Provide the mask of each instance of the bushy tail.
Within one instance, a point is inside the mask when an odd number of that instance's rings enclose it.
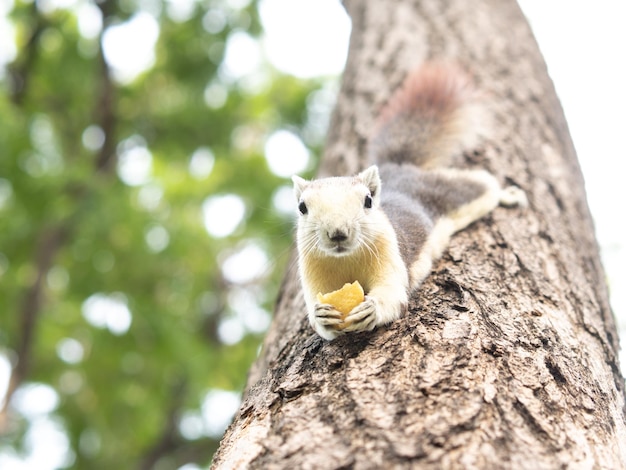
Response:
[[[475,144],[476,136],[477,107],[475,103],[475,92],[467,75],[453,64],[426,63],[409,74],[402,86],[393,94],[386,106],[382,109],[375,125],[373,136],[369,143],[369,152],[372,163],[394,162],[399,163],[410,163],[425,168],[447,165],[452,157],[463,149],[470,148]]]

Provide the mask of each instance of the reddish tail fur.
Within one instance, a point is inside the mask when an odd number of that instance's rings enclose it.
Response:
[[[476,134],[474,122],[476,120],[474,102],[475,93],[468,76],[457,67],[450,64],[426,63],[408,75],[403,84],[392,96],[387,104],[381,111],[376,123],[369,149],[373,163],[393,162],[398,163],[409,163],[425,168],[446,165],[453,155],[474,144]]]

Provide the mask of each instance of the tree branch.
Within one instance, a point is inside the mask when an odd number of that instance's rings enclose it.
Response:
[[[170,453],[180,447],[182,443],[178,430],[178,424],[183,405],[187,387],[187,379],[181,379],[172,386],[171,395],[171,402],[160,438],[155,443],[146,453],[139,466],[140,470],[148,470],[152,469],[161,457]]]
[[[111,71],[106,61],[103,50],[101,45],[98,54],[98,61],[101,74],[100,90],[98,104],[96,108],[96,121],[102,130],[105,138],[103,145],[95,159],[96,172],[110,172],[115,161],[116,151],[116,142],[114,136],[116,124],[115,105],[116,90],[111,75]],[[107,24],[113,10],[113,3],[110,1],[104,1],[97,4],[102,14],[104,24]]]
[[[39,50],[39,40],[43,32],[47,26],[46,22],[39,13],[37,6],[37,2],[32,2],[30,8],[30,12],[34,20],[34,24],[31,35],[23,48],[24,55],[16,60],[9,68],[9,73],[13,83],[13,87],[11,93],[11,100],[18,106],[22,104],[27,91],[31,69],[37,58]]]
[[[0,434],[5,430],[8,424],[7,412],[11,398],[19,386],[25,379],[29,372],[32,358],[32,346],[38,319],[44,299],[44,284],[45,278],[51,267],[54,257],[67,238],[69,231],[69,224],[62,223],[55,227],[44,230],[39,238],[38,247],[34,262],[36,269],[36,275],[34,281],[25,293],[21,310],[19,314],[20,318],[20,328],[16,347],[17,361],[12,370],[4,402],[0,411]]]

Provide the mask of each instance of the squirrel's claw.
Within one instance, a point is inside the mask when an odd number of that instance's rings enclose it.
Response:
[[[370,331],[376,326],[377,310],[377,304],[374,298],[366,296],[364,301],[358,305],[345,317],[344,321],[345,325],[341,330],[347,332],[362,331]]]
[[[318,324],[323,327],[332,327],[338,325],[342,323],[342,314],[331,305],[329,304],[319,304],[319,303],[315,305],[315,319]]]
[[[332,340],[344,332],[339,329],[339,325],[343,324],[342,314],[331,305],[317,303],[314,307],[313,316],[309,317],[311,324],[316,332],[325,339]]]

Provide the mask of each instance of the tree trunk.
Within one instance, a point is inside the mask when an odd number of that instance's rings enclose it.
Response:
[[[328,343],[317,336],[308,325],[296,270],[289,270],[262,353],[251,372],[245,399],[214,460],[214,468],[529,468],[626,468],[626,434],[624,384],[617,360],[618,341],[581,176],[562,110],[527,22],[514,0],[399,0],[379,1],[345,0],[353,25],[350,52],[322,166],[321,175],[353,173],[365,165],[367,138],[377,111],[410,70],[428,59],[453,60],[469,71],[483,96],[489,124],[479,148],[465,154],[463,166],[489,169],[504,183],[518,185],[526,191],[530,201],[529,209],[499,209],[453,237],[450,247],[411,302],[409,316],[372,332],[346,335]]]

